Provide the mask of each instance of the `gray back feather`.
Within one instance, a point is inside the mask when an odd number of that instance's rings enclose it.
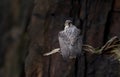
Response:
[[[60,32],[59,33],[58,37],[59,39],[60,49],[61,53],[64,58],[74,57],[80,54],[81,53],[82,45],[82,36],[80,36],[80,30],[78,29],[74,26],[73,26],[71,27],[70,27],[67,29]]]

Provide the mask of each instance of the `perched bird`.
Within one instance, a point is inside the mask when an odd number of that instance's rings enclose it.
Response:
[[[66,20],[64,26],[65,26],[63,31],[60,31],[58,35],[59,40],[60,48],[61,55],[65,58],[77,58],[75,57],[81,53],[82,45],[82,36],[80,36],[80,30],[74,25],[73,25],[71,20]]]
[[[65,57],[65,59],[72,58],[76,58],[76,56],[77,56],[81,53],[82,45],[82,36],[80,34],[80,30],[74,25],[73,25],[71,20],[66,20],[64,26],[65,26],[63,31],[60,31],[58,35],[58,37],[60,48],[55,49],[48,53],[44,54],[46,56],[50,55],[57,52],[60,52],[64,59]]]

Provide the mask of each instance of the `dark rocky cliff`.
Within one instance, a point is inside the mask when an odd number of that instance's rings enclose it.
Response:
[[[78,59],[74,60],[70,60],[66,62],[63,60],[60,54],[55,54],[51,56],[45,58],[42,54],[46,52],[48,52],[53,49],[59,47],[57,36],[59,31],[63,29],[63,24],[66,19],[72,19],[75,25],[82,30],[83,40],[84,44],[88,44],[96,48],[99,48],[103,46],[111,37],[116,36],[120,37],[120,1],[118,0],[1,0],[0,3],[0,77],[26,77],[40,77],[119,77],[120,75],[119,71],[115,72],[111,72],[119,69],[119,63],[110,61],[113,59],[108,58],[108,55],[99,56],[95,56],[96,60],[91,63],[92,59],[87,59],[88,55],[89,54],[82,54]]]

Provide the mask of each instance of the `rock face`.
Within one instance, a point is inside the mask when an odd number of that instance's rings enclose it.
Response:
[[[115,55],[106,53],[99,55],[101,54],[82,53],[76,60],[72,60],[64,61],[61,56],[62,55],[56,54],[48,57],[44,57],[42,53],[48,52],[53,49],[59,47],[58,40],[58,32],[62,30],[63,28],[63,24],[66,19],[72,19],[75,25],[82,30],[83,40],[84,44],[88,44],[98,49],[104,45],[108,40],[109,39],[114,36],[118,36],[119,39],[120,37],[120,25],[119,27],[120,21],[120,1],[118,0],[1,0],[0,3],[0,77],[55,77],[120,77],[119,68],[119,59]],[[120,51],[119,50],[119,46],[118,49],[114,51],[116,52]]]

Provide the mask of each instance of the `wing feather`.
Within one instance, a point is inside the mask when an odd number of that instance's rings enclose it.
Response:
[[[80,35],[80,30],[78,29],[74,26],[72,27],[70,27],[67,33],[67,36],[70,41],[70,44],[73,45],[75,44],[77,40]]]
[[[81,53],[82,45],[82,36],[80,36],[80,30],[78,29],[74,26],[72,27],[65,31],[66,30],[59,32],[59,37],[60,51],[61,53],[64,58],[75,57]]]
[[[60,51],[62,55],[64,58],[68,58],[69,54],[70,55],[69,51],[70,53],[69,44],[70,44],[69,41],[66,36],[64,32],[65,31],[61,31],[60,33],[59,31],[59,39],[58,37],[60,46]]]

